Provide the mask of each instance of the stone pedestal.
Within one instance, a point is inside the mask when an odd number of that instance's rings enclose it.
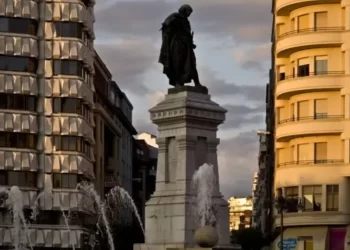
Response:
[[[145,244],[138,244],[134,246],[135,250],[148,249],[155,249],[164,250],[170,248],[186,248],[195,247],[194,236],[195,230],[199,228],[199,224],[194,218],[192,205],[194,196],[191,180],[194,173],[205,162],[213,165],[217,181],[213,201],[218,209],[218,222],[219,246],[228,246],[230,241],[228,203],[223,199],[219,189],[219,183],[217,153],[217,147],[219,143],[217,136],[218,125],[224,122],[226,110],[211,100],[205,90],[192,87],[185,87],[181,89],[170,89],[164,100],[150,110],[152,122],[158,125],[158,135],[157,142],[159,146],[158,157],[156,190],[146,205],[145,212]]]

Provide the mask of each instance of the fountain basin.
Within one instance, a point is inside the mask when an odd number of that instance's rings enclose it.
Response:
[[[217,245],[218,241],[218,234],[217,230],[213,227],[209,226],[204,226],[198,229],[197,229],[194,235],[194,239],[197,245],[202,248],[212,248]]]

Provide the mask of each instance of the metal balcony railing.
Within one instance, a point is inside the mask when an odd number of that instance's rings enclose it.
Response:
[[[305,160],[293,161],[281,163],[280,163],[276,166],[280,167],[282,166],[297,165],[307,165],[324,164],[337,164],[344,163],[344,159],[316,159],[312,160]]]
[[[334,27],[317,27],[302,29],[298,29],[290,31],[280,34],[277,38],[277,40],[280,40],[285,38],[291,36],[298,34],[310,33],[321,32],[336,32],[345,31],[345,27],[343,26],[338,26]]]
[[[319,71],[315,72],[301,73],[289,75],[285,75],[282,73],[281,72],[278,78],[278,81],[282,81],[284,80],[300,78],[304,77],[317,76],[331,76],[344,75],[345,73],[345,71]]]
[[[283,119],[277,122],[278,124],[282,124],[292,122],[302,121],[313,120],[336,120],[343,119],[344,117],[344,115],[329,115],[325,113],[318,113],[320,114],[316,114],[313,116],[296,117],[292,117],[287,119]]]

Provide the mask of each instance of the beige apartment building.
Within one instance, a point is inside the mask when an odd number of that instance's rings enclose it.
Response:
[[[251,227],[252,219],[253,202],[253,198],[251,197],[240,198],[236,197],[232,197],[228,200],[229,208],[229,221],[230,231],[236,230],[240,230],[242,229]]]
[[[93,113],[94,102],[93,98],[94,92],[93,80],[94,70],[94,57],[93,42],[95,37],[93,28],[94,18],[93,12],[94,0],[87,1],[75,0],[66,1],[54,0],[0,0],[0,186],[19,186],[23,193],[24,213],[27,221],[32,223],[29,229],[29,238],[34,247],[83,248],[87,241],[82,240],[90,235],[83,225],[89,221],[87,216],[82,216],[78,222],[74,218],[81,217],[79,203],[82,196],[76,190],[77,183],[83,179],[94,179],[94,152],[93,148],[95,143],[93,130],[94,126]],[[0,246],[9,246],[13,244],[17,235],[12,229],[12,224],[7,210],[2,203],[0,210]],[[44,190],[52,191],[52,195],[39,200],[40,213],[37,221],[32,221],[29,216],[38,194]],[[68,210],[72,211],[70,219],[70,231],[67,230],[61,209],[68,214]]]
[[[275,179],[274,183],[276,195],[282,195],[289,200],[284,212],[284,239],[293,239],[288,243],[296,241],[294,248],[309,250],[314,249],[348,249],[348,242],[350,215],[350,98],[350,0],[274,0],[274,22],[275,100]],[[281,226],[280,215],[276,214],[274,223],[277,228]],[[279,237],[273,245],[278,250]]]

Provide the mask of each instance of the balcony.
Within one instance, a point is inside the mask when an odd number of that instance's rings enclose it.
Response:
[[[276,51],[277,57],[289,57],[293,53],[297,51],[316,48],[335,47],[339,46],[340,47],[344,40],[349,38],[348,35],[342,37],[342,33],[345,29],[345,27],[340,26],[338,27],[323,27],[303,29],[291,31],[280,35],[276,42]]]
[[[278,142],[283,142],[291,140],[295,137],[302,136],[306,136],[334,134],[341,134],[344,129],[344,115],[329,115],[325,114],[327,115],[319,116],[295,117],[278,121],[278,125],[276,129],[276,138]]]
[[[297,186],[318,185],[326,183],[342,183],[344,180],[344,176],[349,176],[350,172],[349,165],[344,158],[333,158],[315,159],[311,155],[315,152],[310,148],[310,157],[306,160],[302,160],[286,162],[282,162],[278,164],[275,170],[275,188]],[[327,154],[337,154],[337,152],[330,152]],[[347,196],[347,193],[343,195]],[[322,205],[325,206],[326,204]]]
[[[344,87],[346,82],[349,82],[350,78],[350,75],[345,75],[345,71],[327,71],[325,72],[311,72],[306,76],[290,75],[279,79],[279,81],[276,86],[276,99],[280,100],[283,99],[289,99],[291,96],[307,92],[321,91],[326,91],[339,90]]]
[[[307,165],[324,164],[340,164],[344,163],[344,160],[342,159],[323,159],[319,160],[313,159],[315,160],[305,160],[295,161],[280,163],[276,166],[281,167],[287,166],[300,165]]]
[[[294,213],[285,213],[283,222],[284,226],[299,226],[320,225],[334,225],[347,224],[350,220],[350,215],[339,212],[296,212]],[[280,214],[274,217],[274,222],[277,227],[280,227],[281,223]]]
[[[338,0],[276,0],[276,15],[279,16],[286,16],[290,14],[290,12],[296,9],[301,8],[308,6],[322,4],[339,3],[342,1]]]

